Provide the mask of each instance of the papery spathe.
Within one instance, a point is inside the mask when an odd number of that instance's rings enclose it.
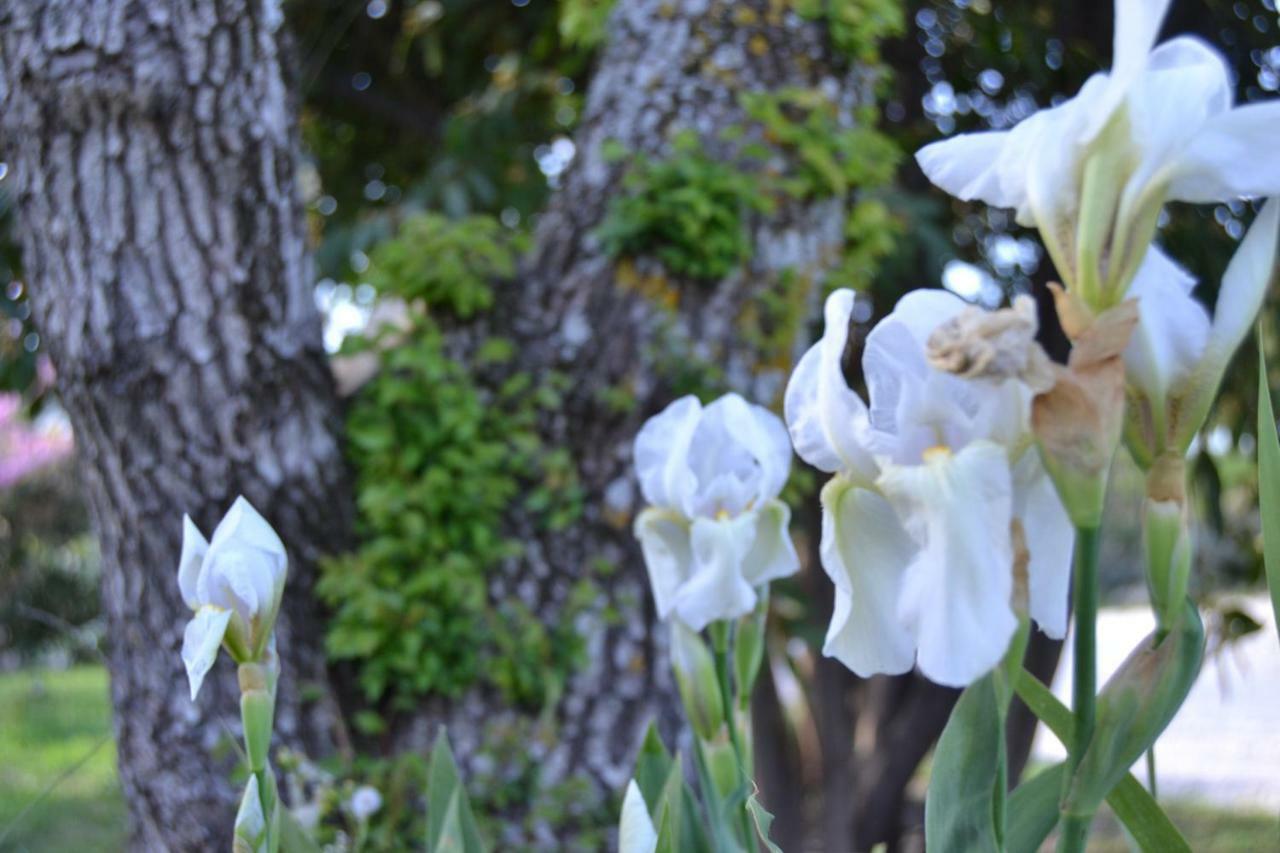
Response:
[[[694,396],[681,397],[645,424],[635,439],[634,455],[642,492],[650,506],[637,517],[634,530],[641,543],[660,617],[675,615],[696,631],[717,619],[735,619],[754,609],[758,586],[798,570],[799,562],[788,532],[790,510],[777,498],[789,474],[791,451],[787,432],[780,419],[762,407],[750,404],[735,394],[727,394],[704,408]]]
[[[193,701],[223,642],[238,663],[258,659],[267,649],[279,606],[287,571],[287,556],[283,544],[268,522],[244,498],[239,496],[217,527],[210,542],[206,540],[190,518],[185,516],[178,581],[183,600],[196,613],[185,628],[182,652]]]

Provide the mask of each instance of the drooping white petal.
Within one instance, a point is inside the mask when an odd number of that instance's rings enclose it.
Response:
[[[923,465],[888,468],[882,473],[879,484],[919,548],[905,575],[898,615],[917,636],[919,669],[932,681],[951,686],[965,686],[993,668],[1004,655],[1018,623],[1011,606],[1012,580],[1012,549],[1010,531],[1012,515],[1012,483],[1006,451],[994,443],[976,441],[955,454],[940,452],[932,454]]]
[[[823,338],[806,352],[790,378],[784,400],[784,411],[788,429],[797,454],[812,466],[830,473],[845,471],[869,479],[874,478],[878,466],[861,440],[867,425],[867,409],[865,403],[848,385],[843,374],[842,363],[855,296],[851,290],[842,289],[831,293],[825,304],[825,328]]]
[[[1208,313],[1192,295],[1195,279],[1153,244],[1149,250],[1127,294],[1127,298],[1138,299],[1139,322],[1124,353],[1128,381],[1150,399],[1157,410],[1162,412],[1170,389],[1178,382],[1189,376],[1204,355],[1209,336],[1210,322]]]
[[[1074,533],[1074,528],[1051,480],[1042,464],[1037,451],[1033,448],[1025,452],[1014,469],[1014,514],[1022,525],[1029,554],[1028,575],[1029,613],[1046,635],[1061,640],[1066,635]]]
[[[877,673],[899,674],[911,670],[915,657],[915,637],[899,619],[897,609],[904,571],[915,551],[915,545],[900,524],[892,508],[881,496],[844,478],[836,476],[822,491],[823,523],[820,555],[823,567],[835,586],[835,607],[823,649],[825,655],[833,657],[864,678]]]
[[[197,582],[204,557],[209,546],[207,541],[189,516],[183,515],[183,535],[178,573],[178,582],[182,597],[187,606],[193,610],[199,609],[200,603],[197,593]]]
[[[232,614],[232,610],[210,606],[201,606],[185,628],[181,655],[188,675],[191,699],[195,700],[204,679],[214,663]]]
[[[649,507],[639,514],[634,525],[634,532],[640,542],[654,597],[656,610],[660,618],[666,619],[675,605],[677,591],[693,572],[689,522],[677,513],[661,507]]]
[[[916,158],[922,170],[932,183],[955,197],[969,201],[977,200],[996,207],[1018,209],[1025,203],[1025,192],[1023,186],[1002,181],[1002,175],[1010,166],[1001,159],[1006,155],[1009,133],[1003,130],[958,135],[926,146],[916,153]]]
[[[790,508],[783,502],[775,499],[767,502],[756,510],[756,525],[755,536],[744,558],[742,569],[743,577],[752,587],[758,587],[770,581],[793,574],[799,569],[800,563],[789,529],[791,515]]]
[[[702,518],[693,519],[692,531],[693,572],[677,592],[674,609],[677,616],[695,631],[699,631],[712,621],[737,619],[754,609],[756,601],[755,591],[743,576],[743,561],[755,537],[756,513],[748,513],[736,518],[717,520]]]
[[[634,458],[642,493],[649,504],[677,509],[696,486],[695,478],[688,465],[688,450],[702,413],[701,403],[694,395],[688,395],[673,402],[643,425],[634,441]]]
[[[1169,195],[1171,199],[1197,203],[1212,203],[1241,198],[1280,196],[1280,159],[1273,154],[1280,129],[1280,101],[1273,100],[1238,107],[1217,115],[1195,133],[1173,167]]]
[[[629,782],[625,795],[621,813],[619,831],[619,853],[654,853],[657,847],[658,837],[653,822],[635,779]]]
[[[1173,426],[1174,440],[1178,448],[1185,448],[1203,424],[1229,362],[1251,327],[1264,300],[1267,288],[1275,273],[1277,242],[1280,237],[1280,199],[1268,200],[1237,249],[1224,275],[1207,344],[1195,371],[1175,391],[1179,401],[1176,422]]]

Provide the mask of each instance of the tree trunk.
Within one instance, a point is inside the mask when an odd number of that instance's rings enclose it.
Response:
[[[283,666],[276,729],[280,741],[321,752],[333,742],[338,721],[332,701],[302,697],[328,694],[319,624],[310,591],[316,557],[345,545],[351,500],[338,441],[338,412],[323,351],[297,188],[295,114],[281,66],[281,15],[277,4],[211,0],[187,3],[17,0],[0,7],[0,142],[16,183],[17,224],[37,325],[58,371],[60,395],[73,424],[93,523],[100,543],[119,769],[131,816],[133,847],[146,851],[226,849],[230,841],[233,792],[226,757],[215,758],[212,749],[239,728],[233,667],[222,659],[194,705],[188,695],[179,654],[186,611],[175,584],[183,511],[207,532],[241,492],[271,520],[289,549],[292,562],[278,640]]]
[[[715,0],[635,0],[618,4],[610,22],[610,38],[588,92],[582,124],[575,138],[576,160],[538,223],[534,247],[511,288],[511,312],[492,315],[484,334],[466,331],[468,341],[496,333],[514,341],[522,369],[537,376],[560,370],[573,380],[561,409],[541,426],[546,446],[569,449],[585,494],[583,517],[567,531],[547,532],[517,513],[510,523],[528,548],[498,572],[489,591],[494,601],[516,596],[549,625],[560,621],[571,588],[603,559],[619,570],[594,580],[600,591],[599,613],[609,606],[618,618],[591,621],[589,663],[569,678],[541,759],[542,787],[585,779],[592,805],[609,802],[625,785],[646,726],[657,718],[669,738],[678,728],[677,704],[665,654],[665,630],[654,621],[646,575],[629,523],[642,504],[632,474],[631,443],[641,423],[676,396],[673,366],[714,365],[727,385],[764,404],[779,404],[791,362],[806,344],[807,320],[818,312],[820,282],[842,246],[845,199],[785,200],[772,212],[749,217],[752,258],[722,281],[684,280],[650,257],[610,258],[593,235],[622,186],[627,162],[609,163],[601,146],[609,140],[634,154],[665,158],[676,131],[692,130],[710,156],[733,163],[738,144],[722,139],[722,131],[741,124],[750,140],[762,138],[761,128],[741,110],[739,94],[787,87],[822,88],[838,103],[843,123],[852,124],[854,108],[866,94],[865,81],[833,59],[824,28],[765,0],[729,4]],[[493,696],[473,693],[445,712],[455,746],[465,757],[520,715]],[[746,330],[762,296],[788,289],[801,306],[799,327],[781,358],[764,350]],[[543,822],[524,841],[546,846],[567,834]],[[421,721],[397,737],[401,744],[422,744],[433,732]],[[623,413],[605,399],[610,389],[624,389],[636,405]]]

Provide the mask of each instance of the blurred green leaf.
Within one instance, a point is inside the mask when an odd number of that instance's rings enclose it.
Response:
[[[1278,632],[1280,629],[1280,444],[1267,376],[1267,367],[1262,330],[1260,325],[1257,333],[1259,357],[1258,416],[1258,462],[1259,496],[1265,568]]]
[[[989,674],[965,689],[954,708],[935,750],[925,806],[926,847],[937,853],[994,853],[1002,848],[1002,827],[998,827],[994,795],[1001,763],[1005,760],[1005,744],[994,675]]]

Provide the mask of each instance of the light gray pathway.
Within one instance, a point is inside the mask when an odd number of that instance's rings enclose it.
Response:
[[[1269,599],[1261,595],[1241,598],[1242,608],[1265,627],[1205,662],[1202,672],[1180,712],[1162,736],[1156,749],[1159,796],[1201,800],[1232,808],[1280,811],[1280,647]],[[1103,610],[1099,620],[1099,684],[1104,683],[1139,641],[1151,631],[1155,623],[1148,607],[1127,607]],[[1062,745],[1042,727],[1032,751],[1038,760],[1057,761],[1065,757]],[[1069,703],[1072,667],[1069,641],[1054,686],[1055,695]],[[1135,775],[1146,782],[1145,761],[1134,766]]]

